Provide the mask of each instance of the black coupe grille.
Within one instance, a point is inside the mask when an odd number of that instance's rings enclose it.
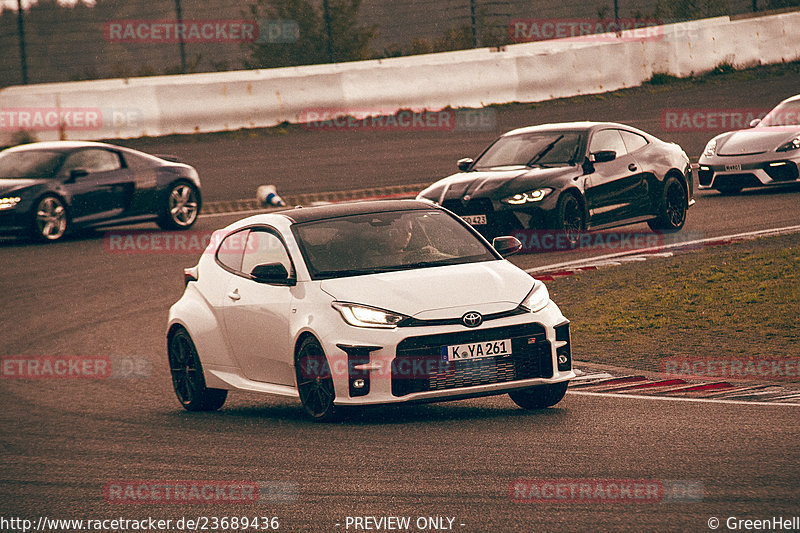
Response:
[[[775,166],[771,166],[767,163],[764,167],[765,172],[770,176],[770,178],[776,181],[792,181],[798,179],[798,169],[796,164],[790,161],[788,161],[781,165]]]
[[[494,209],[491,200],[488,198],[474,198],[465,203],[460,199],[445,200],[442,204],[443,207],[459,215],[475,215],[492,213]]]
[[[757,187],[763,185],[756,177],[753,173],[744,173],[740,174],[725,174],[717,175],[714,181],[714,188],[734,187],[738,188],[751,187]]]
[[[392,364],[392,394],[398,397],[417,392],[448,390],[472,386],[508,382],[530,378],[553,377],[551,346],[545,336],[544,326],[537,324],[524,324],[516,326],[405,338],[398,346],[396,357]],[[512,355],[488,357],[450,362],[443,360],[442,347],[452,345],[491,341],[510,338],[512,343]]]

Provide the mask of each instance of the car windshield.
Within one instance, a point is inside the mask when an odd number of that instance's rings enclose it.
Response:
[[[353,215],[317,221],[295,224],[292,228],[313,279],[326,279],[448,265],[497,260],[498,256],[488,246],[450,215],[442,210],[426,210],[394,211]]]
[[[800,100],[782,103],[777,106],[765,116],[759,124],[759,127],[792,126],[800,125]]]
[[[0,179],[15,179],[48,178],[53,177],[58,169],[64,157],[63,153],[59,152],[36,150],[29,151],[7,152],[0,153]]]
[[[575,163],[583,135],[578,132],[532,132],[501,137],[484,152],[472,166],[476,169],[487,169],[496,167],[513,166],[541,167],[571,165]]]

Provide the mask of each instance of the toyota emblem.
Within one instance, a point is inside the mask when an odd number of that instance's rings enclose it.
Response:
[[[462,321],[465,326],[471,328],[478,327],[482,323],[483,319],[480,313],[476,312],[468,312],[462,316]]]

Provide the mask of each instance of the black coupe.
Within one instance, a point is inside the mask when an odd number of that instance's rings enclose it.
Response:
[[[690,160],[679,145],[665,142],[636,128],[614,123],[576,122],[528,127],[507,132],[489,146],[476,160],[463,159],[458,162],[459,173],[438,181],[420,193],[417,198],[431,200],[458,214],[489,239],[524,229],[553,229],[564,232],[574,243],[581,231],[645,222],[655,231],[674,232],[683,228],[688,207],[694,203]]]
[[[72,229],[155,221],[164,229],[187,229],[193,225],[201,208],[200,180],[194,167],[130,149],[97,142],[56,141],[35,143],[13,147],[0,152],[0,230],[4,233],[26,233],[41,241],[56,241]]]

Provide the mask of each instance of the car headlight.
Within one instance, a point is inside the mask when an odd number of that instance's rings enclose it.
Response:
[[[795,150],[800,148],[800,134],[791,140],[779,147],[776,151],[778,152],[782,152]]]
[[[336,309],[347,323],[353,326],[359,327],[376,328],[395,328],[398,323],[407,318],[405,315],[373,307],[351,303],[333,302],[332,307]]]
[[[548,290],[543,282],[536,281],[532,289],[521,303],[521,306],[531,312],[537,312],[545,308],[548,304],[550,300]]]
[[[9,209],[13,208],[21,201],[21,197],[4,197],[0,199],[0,210]]]
[[[703,153],[704,156],[708,157],[712,157],[716,155],[717,144],[717,140],[716,139],[712,139],[712,140],[708,142]]]
[[[550,188],[542,188],[531,191],[516,194],[501,201],[513,205],[521,205],[540,201],[546,197],[554,189]]]

